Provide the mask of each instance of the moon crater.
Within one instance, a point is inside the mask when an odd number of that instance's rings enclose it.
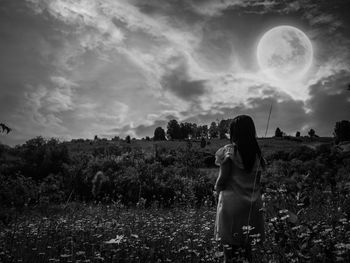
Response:
[[[313,58],[313,50],[311,42],[304,32],[292,26],[279,26],[273,28],[265,33],[259,41],[257,49],[257,57],[258,63],[261,69],[267,76],[276,80],[293,80],[298,79],[304,76],[311,66]]]

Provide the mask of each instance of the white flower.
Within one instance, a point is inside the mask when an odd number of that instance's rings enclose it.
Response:
[[[107,244],[120,244],[122,241],[124,237],[124,235],[117,235],[115,239],[109,239],[111,240],[104,242]]]

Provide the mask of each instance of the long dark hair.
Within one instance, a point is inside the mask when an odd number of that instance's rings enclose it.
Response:
[[[240,115],[235,117],[230,124],[230,139],[231,143],[235,143],[240,154],[242,158],[243,163],[245,171],[251,171],[253,167],[256,160],[257,154],[259,158],[262,161],[261,151],[256,138],[256,131],[254,123],[251,117],[247,115]],[[261,161],[262,166],[264,166],[264,162]]]

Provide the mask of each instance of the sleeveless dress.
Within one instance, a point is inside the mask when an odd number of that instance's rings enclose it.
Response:
[[[220,192],[219,194],[214,234],[216,240],[226,244],[241,246],[245,244],[247,240],[252,241],[252,234],[263,242],[265,238],[264,223],[264,217],[262,209],[262,203],[260,185],[260,175],[261,171],[260,158],[257,156],[255,163],[251,172],[245,171],[241,157],[235,144],[228,144],[218,150],[215,155],[216,159],[215,161],[216,165],[220,166],[220,170],[218,178],[216,182],[215,189]],[[227,159],[233,160],[230,165],[231,169],[223,169],[223,164],[229,161]],[[256,175],[255,187],[254,189],[254,180]],[[249,212],[250,213],[249,226],[248,223]]]

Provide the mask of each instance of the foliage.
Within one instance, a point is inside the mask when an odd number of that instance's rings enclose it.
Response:
[[[161,142],[157,142],[157,148],[151,150],[139,149],[119,141],[107,147],[101,141],[93,142],[93,151],[89,152],[84,150],[65,155],[65,144],[38,139],[11,150],[16,158],[0,164],[0,203],[2,207],[0,217],[9,226],[0,229],[0,262],[32,262],[39,258],[42,262],[58,260],[65,261],[144,262],[179,262],[183,261],[202,262],[221,262],[218,243],[212,239],[216,207],[212,192],[218,170],[214,163],[214,153],[207,147],[201,150],[199,142],[188,141],[185,148],[177,147],[171,149]],[[269,164],[262,176],[262,186],[265,217],[266,239],[262,245],[258,243],[258,237],[253,238],[254,262],[348,262],[350,258],[350,210],[349,183],[350,158],[339,154],[330,143],[313,147],[289,141],[275,140],[284,144],[265,155]],[[22,168],[35,164],[39,169],[43,160],[49,160],[55,155],[60,164],[57,168],[55,162],[47,162],[45,177],[30,178],[31,173],[21,175],[20,171],[32,172]],[[29,214],[36,211],[31,205],[43,207],[40,215],[17,214],[30,208]],[[10,149],[3,149],[2,157],[9,153]],[[104,180],[96,180],[96,175],[104,175]],[[86,201],[103,202],[97,206]],[[296,144],[290,151],[285,145]],[[13,251],[16,243],[17,253]],[[31,158],[24,155],[27,151]],[[57,207],[58,211],[52,212]]]
[[[295,137],[300,137],[300,133],[301,132],[297,131]]]
[[[39,190],[35,182],[32,178],[27,178],[20,174],[17,174],[10,177],[5,176],[0,173],[0,208],[13,206],[16,207],[22,207],[32,203],[38,199]]]
[[[283,137],[283,133],[279,127],[277,127],[275,131],[275,137]]]
[[[161,127],[157,127],[154,132],[154,139],[155,141],[160,140],[166,140],[165,133],[164,129]]]
[[[221,139],[226,139],[227,137],[227,135],[225,134],[229,133],[229,127],[232,120],[230,119],[223,119],[219,122],[218,127],[218,131],[220,140]]]
[[[201,140],[201,145],[200,143],[202,149],[203,148],[206,146],[206,141],[204,137],[202,137]]]
[[[217,122],[212,122],[209,129],[209,134],[210,138],[217,138],[218,136],[218,127],[216,123]]]
[[[310,129],[308,133],[308,134],[311,138],[316,136],[315,130],[314,129]]]
[[[64,189],[63,178],[62,176],[58,174],[59,175],[50,174],[49,176],[45,177],[39,186],[39,201],[42,205],[43,204],[62,203],[65,199],[65,192],[62,190]]]
[[[181,135],[181,132],[179,122],[178,124],[177,120],[173,119],[174,120],[170,120],[167,125],[167,134],[170,139],[180,139]]]
[[[350,141],[350,121],[346,120],[341,120],[343,121],[336,122],[335,128],[334,129],[334,133],[336,144],[343,141]]]
[[[33,178],[35,180],[40,180],[44,178],[50,174],[56,174],[62,171],[64,164],[69,162],[69,158],[70,159],[67,147],[54,138],[47,140],[41,137],[37,137],[28,141],[24,145],[20,146],[16,149],[18,157],[20,157],[24,162],[19,164],[19,172],[25,176]]]
[[[179,133],[178,139],[186,139],[190,136],[188,135],[193,135],[196,128],[196,126],[193,126],[193,124],[186,122],[184,123],[180,123]]]

